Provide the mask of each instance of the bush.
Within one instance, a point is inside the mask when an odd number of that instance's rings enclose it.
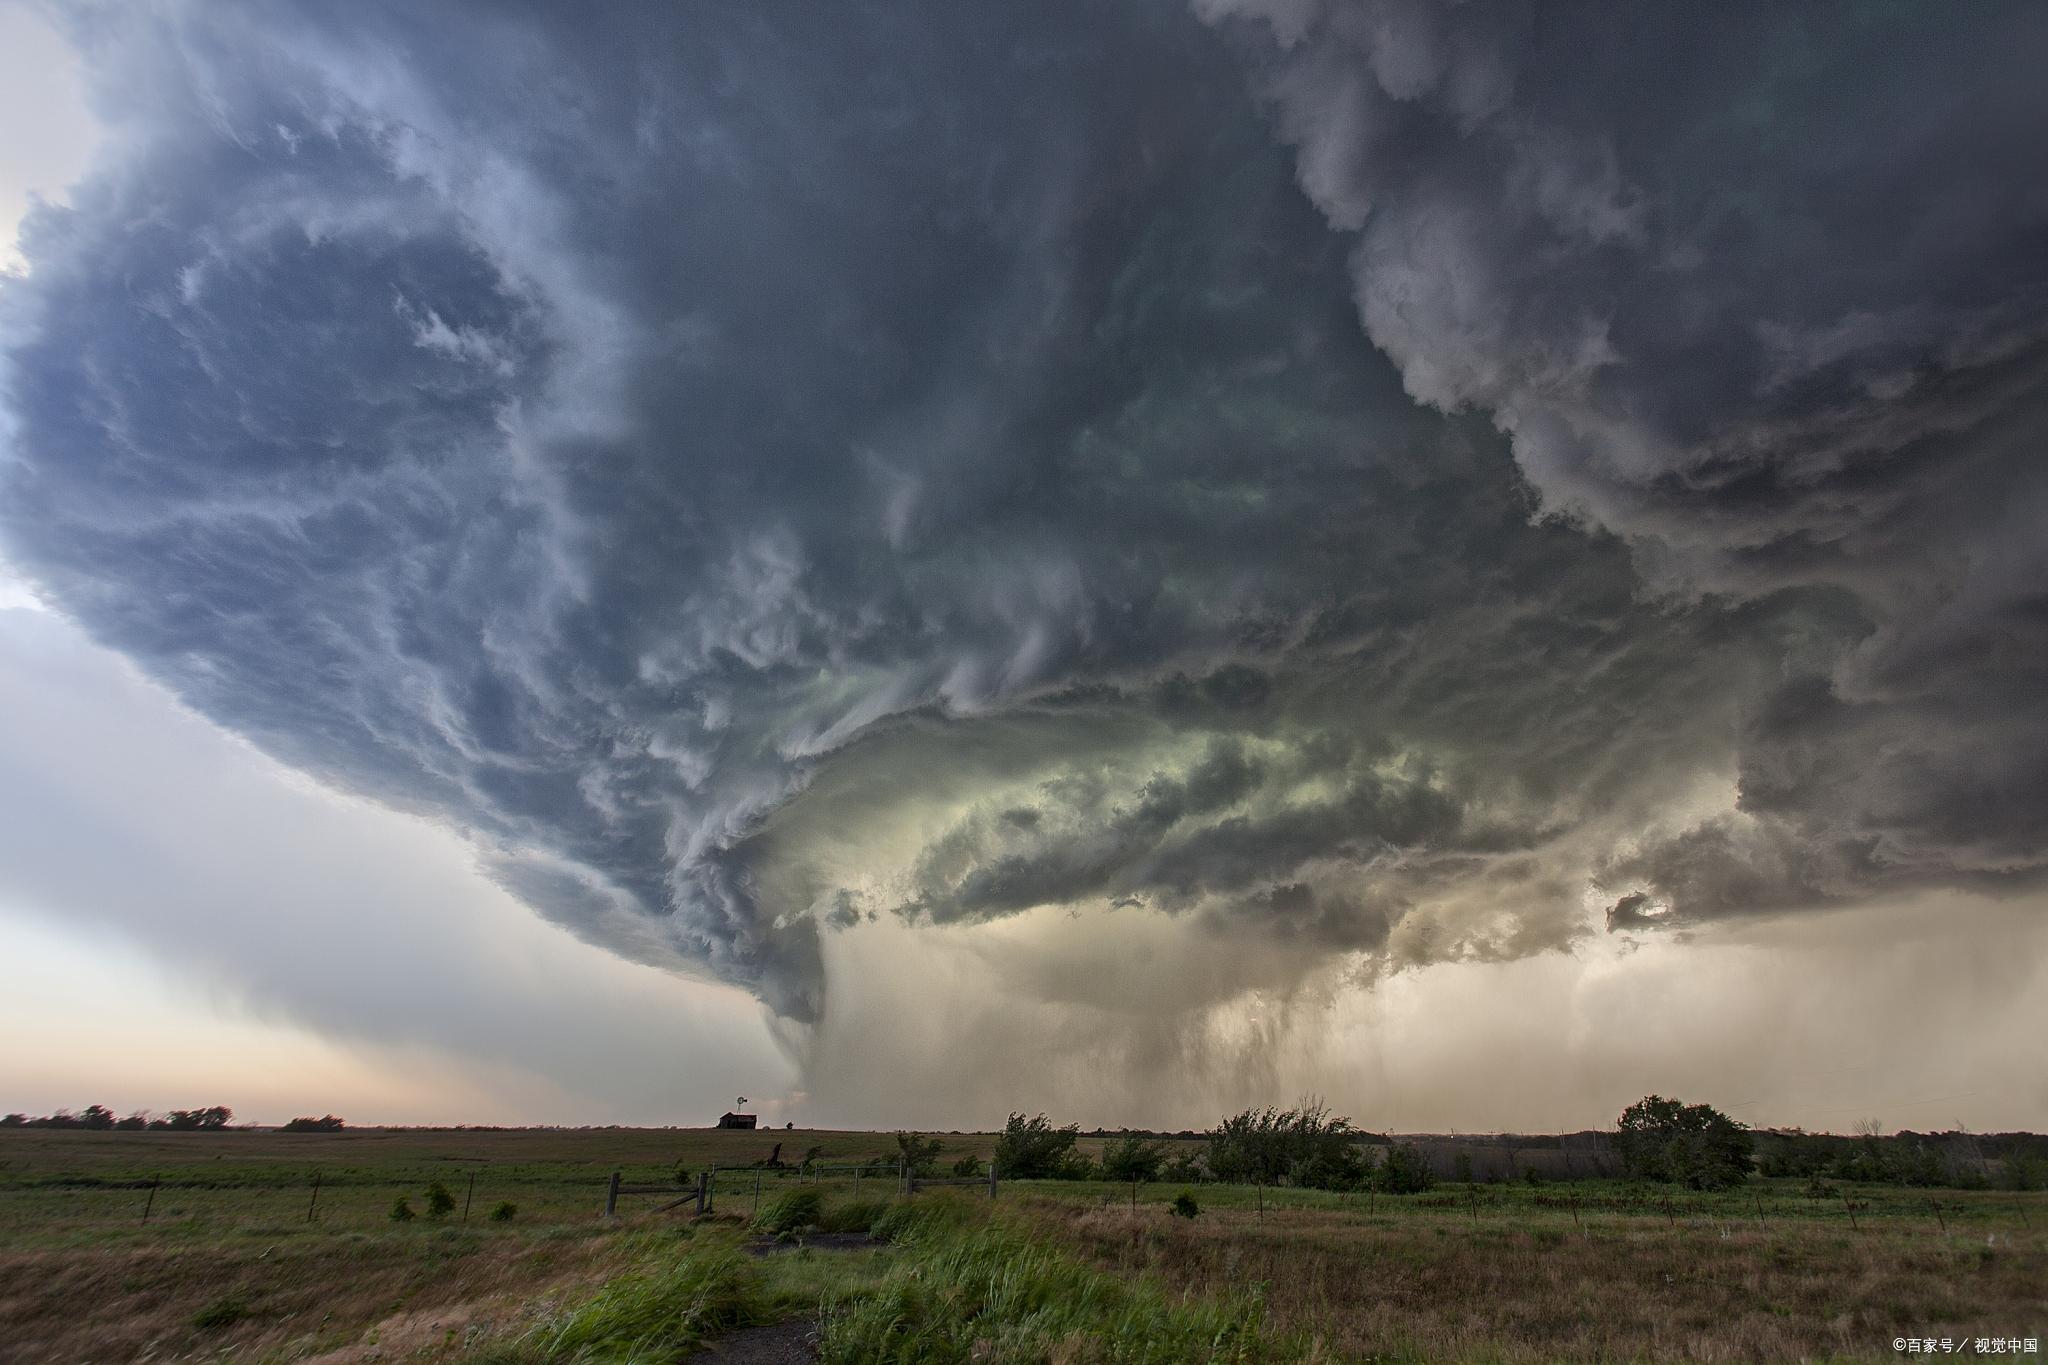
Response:
[[[786,1192],[769,1201],[754,1219],[753,1227],[758,1232],[770,1235],[790,1234],[820,1224],[823,1201],[821,1193],[814,1189],[804,1188]]]
[[[294,1118],[283,1126],[282,1131],[291,1133],[312,1132],[335,1132],[344,1131],[345,1121],[337,1116],[329,1114],[318,1118],[303,1116]]]
[[[513,1221],[517,1213],[516,1205],[509,1201],[502,1201],[493,1207],[487,1216],[490,1221],[503,1223]]]
[[[1745,1126],[1705,1104],[1686,1105],[1677,1100],[1651,1095],[1629,1106],[1620,1117],[1617,1139],[1625,1167],[1632,1177],[1682,1184],[1701,1190],[1727,1188],[1742,1183],[1751,1172],[1754,1141]]]
[[[1162,1144],[1145,1140],[1137,1134],[1124,1132],[1106,1148],[1101,1159],[1102,1178],[1124,1182],[1149,1182],[1157,1179],[1166,1158],[1166,1150]]]
[[[442,1219],[455,1210],[456,1202],[450,1192],[439,1181],[430,1184],[424,1195],[427,1217],[434,1219]]]
[[[985,1174],[986,1169],[978,1155],[969,1152],[957,1160],[951,1167],[952,1175],[959,1178],[975,1178]]]
[[[1173,1215],[1191,1220],[1197,1217],[1200,1211],[1198,1204],[1189,1191],[1181,1191],[1172,1202],[1170,1207]]]
[[[1073,1151],[1078,1134],[1077,1123],[1055,1128],[1043,1113],[1028,1119],[1020,1113],[1011,1113],[997,1141],[994,1162],[1001,1177],[1012,1179],[1080,1178],[1073,1173],[1089,1164]]]
[[[403,1222],[412,1221],[417,1216],[406,1197],[400,1196],[394,1203],[387,1216],[394,1222]]]
[[[1209,1133],[1208,1169],[1218,1180],[1240,1183],[1272,1184],[1287,1183],[1306,1187],[1338,1190],[1355,1189],[1367,1175],[1357,1144],[1359,1136],[1348,1118],[1334,1116],[1319,1102],[1309,1101],[1297,1110],[1248,1110],[1226,1119]]]

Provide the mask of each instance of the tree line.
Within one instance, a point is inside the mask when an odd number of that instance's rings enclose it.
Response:
[[[1011,1113],[998,1139],[993,1162],[1001,1176],[1014,1179],[1215,1182],[1402,1194],[1429,1191],[1438,1179],[1421,1143],[1377,1139],[1315,1100],[1291,1108],[1257,1107],[1226,1117],[1193,1142],[1170,1144],[1128,1129],[1112,1136],[1097,1159],[1077,1149],[1078,1124],[1054,1125],[1046,1116]],[[1740,1185],[1752,1175],[1968,1187],[1990,1184],[1994,1167],[2004,1183],[2023,1190],[2048,1185],[2048,1138],[2023,1133],[1986,1141],[1990,1154],[1967,1134],[1945,1135],[1942,1144],[1912,1133],[1879,1138],[1871,1129],[1855,1138],[1753,1129],[1709,1105],[1650,1095],[1628,1106],[1618,1118],[1612,1137],[1626,1177],[1711,1191]],[[902,1161],[919,1174],[936,1168],[938,1143],[899,1133]],[[1957,1140],[1967,1141],[1971,1161],[1952,1160]],[[1470,1181],[1470,1162],[1460,1159],[1460,1181]],[[980,1165],[972,1155],[958,1165]]]
[[[215,1131],[228,1128],[233,1118],[233,1109],[223,1105],[187,1110],[173,1110],[161,1115],[141,1110],[120,1118],[103,1105],[93,1104],[78,1112],[60,1109],[49,1115],[33,1117],[23,1113],[11,1113],[0,1117],[0,1127],[75,1129],[102,1131]]]
[[[229,1106],[217,1105],[193,1109],[177,1109],[159,1115],[143,1109],[118,1118],[107,1106],[92,1104],[77,1112],[62,1108],[49,1115],[35,1116],[17,1112],[0,1116],[0,1128],[68,1129],[98,1131],[222,1131],[232,1126],[234,1112]],[[340,1132],[347,1126],[342,1118],[329,1114],[318,1117],[296,1117],[282,1126],[284,1132]]]

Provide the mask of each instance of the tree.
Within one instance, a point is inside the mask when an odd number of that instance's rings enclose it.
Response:
[[[1086,1161],[1074,1151],[1079,1129],[1077,1123],[1055,1128],[1043,1113],[1029,1119],[1021,1113],[1011,1113],[997,1142],[993,1161],[1002,1177],[1010,1179],[1073,1178]]]
[[[1218,1180],[1236,1183],[1280,1184],[1339,1190],[1357,1188],[1367,1173],[1357,1145],[1359,1134],[1347,1117],[1333,1116],[1321,1102],[1310,1100],[1295,1109],[1248,1110],[1226,1119],[1209,1133],[1208,1168]]]
[[[971,1152],[958,1159],[951,1168],[953,1176],[961,1178],[975,1178],[984,1175],[986,1169],[978,1155]]]
[[[1166,1149],[1162,1144],[1145,1140],[1141,1135],[1125,1131],[1105,1148],[1100,1162],[1103,1179],[1124,1182],[1150,1182],[1156,1180],[1166,1159]]]
[[[456,1204],[451,1192],[441,1183],[437,1181],[430,1183],[425,1192],[424,1199],[428,1218],[441,1219],[454,1211]]]
[[[233,1111],[225,1105],[193,1110],[173,1110],[164,1119],[153,1122],[152,1127],[160,1126],[177,1131],[212,1131],[226,1128],[233,1117]]]
[[[88,1105],[79,1116],[80,1127],[98,1131],[108,1131],[114,1128],[117,1121],[115,1115],[104,1106],[97,1104]]]
[[[1635,1177],[1683,1184],[1695,1189],[1720,1189],[1743,1183],[1752,1169],[1754,1141],[1746,1126],[1707,1106],[1651,1095],[1629,1106],[1619,1118],[1617,1142],[1626,1170]]]
[[[117,1130],[128,1131],[146,1130],[151,1124],[151,1117],[148,1111],[137,1111],[117,1121],[114,1126]]]

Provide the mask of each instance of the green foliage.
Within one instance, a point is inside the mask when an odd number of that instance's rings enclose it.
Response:
[[[820,1224],[823,1205],[822,1193],[812,1188],[799,1188],[781,1194],[766,1203],[753,1221],[755,1231],[770,1235],[792,1233]]]
[[[454,1211],[456,1202],[450,1191],[438,1181],[429,1184],[424,1196],[427,1217],[438,1220],[445,1217]]]
[[[1173,1215],[1192,1220],[1200,1214],[1199,1205],[1190,1192],[1182,1190],[1171,1203],[1170,1208]]]
[[[1074,1151],[1078,1133],[1077,1123],[1055,1128],[1043,1113],[1028,1119],[1020,1113],[1011,1113],[997,1141],[994,1161],[1000,1176],[1011,1179],[1063,1179],[1086,1178],[1081,1172],[1093,1165]]]
[[[215,1299],[194,1313],[191,1320],[194,1327],[203,1330],[210,1330],[228,1327],[253,1315],[247,1302],[238,1296],[229,1295]]]
[[[339,1116],[328,1114],[318,1118],[303,1116],[294,1118],[283,1125],[282,1131],[290,1133],[317,1132],[329,1133],[344,1131],[346,1122]]]
[[[1357,1146],[1359,1136],[1348,1118],[1333,1116],[1322,1103],[1310,1100],[1297,1109],[1248,1110],[1226,1119],[1209,1133],[1207,1168],[1220,1181],[1254,1184],[1291,1184],[1304,1187],[1338,1190],[1356,1189],[1366,1176],[1366,1166]]]
[[[1474,1177],[1473,1164],[1469,1152],[1459,1151],[1456,1155],[1454,1161],[1454,1172],[1455,1178],[1459,1183],[1469,1184],[1473,1183]]]
[[[1397,1142],[1390,1145],[1378,1164],[1369,1174],[1372,1187],[1383,1193],[1398,1195],[1424,1193],[1434,1186],[1435,1178],[1424,1152],[1417,1144]]]
[[[406,1197],[400,1196],[395,1201],[389,1212],[388,1216],[391,1221],[403,1223],[414,1220],[417,1216]]]
[[[513,1221],[517,1214],[517,1206],[509,1201],[501,1201],[491,1209],[487,1216],[490,1221],[494,1222],[505,1223]]]
[[[1102,1178],[1124,1182],[1150,1182],[1158,1179],[1166,1158],[1166,1148],[1158,1142],[1147,1141],[1137,1134],[1126,1131],[1106,1147],[1101,1159]]]
[[[926,1138],[906,1132],[897,1132],[895,1136],[902,1162],[913,1175],[928,1176],[935,1171],[942,1144],[938,1138]]]
[[[951,1167],[952,1176],[962,1178],[972,1178],[984,1175],[986,1169],[978,1155],[970,1152],[957,1160]]]
[[[1686,1105],[1680,1101],[1652,1095],[1629,1106],[1620,1117],[1617,1141],[1626,1170],[1634,1177],[1687,1185],[1695,1189],[1722,1189],[1742,1183],[1751,1172],[1754,1140],[1745,1126],[1705,1104]]]

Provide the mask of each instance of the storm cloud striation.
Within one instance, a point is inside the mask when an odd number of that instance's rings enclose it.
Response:
[[[101,169],[25,233],[30,275],[6,285],[0,551],[57,605],[213,719],[312,775],[469,832],[494,875],[547,916],[628,956],[745,984],[791,1022],[827,1017],[827,938],[885,920],[928,933],[1045,912],[1159,914],[1248,953],[1240,969],[1130,1007],[1164,1013],[1318,969],[1528,956],[1592,933],[1863,901],[1927,887],[2027,888],[2048,864],[2048,469],[2039,458],[2048,349],[2048,183],[2038,7],[1725,12],[1289,0],[981,5],[165,5],[74,14],[113,143]]]

